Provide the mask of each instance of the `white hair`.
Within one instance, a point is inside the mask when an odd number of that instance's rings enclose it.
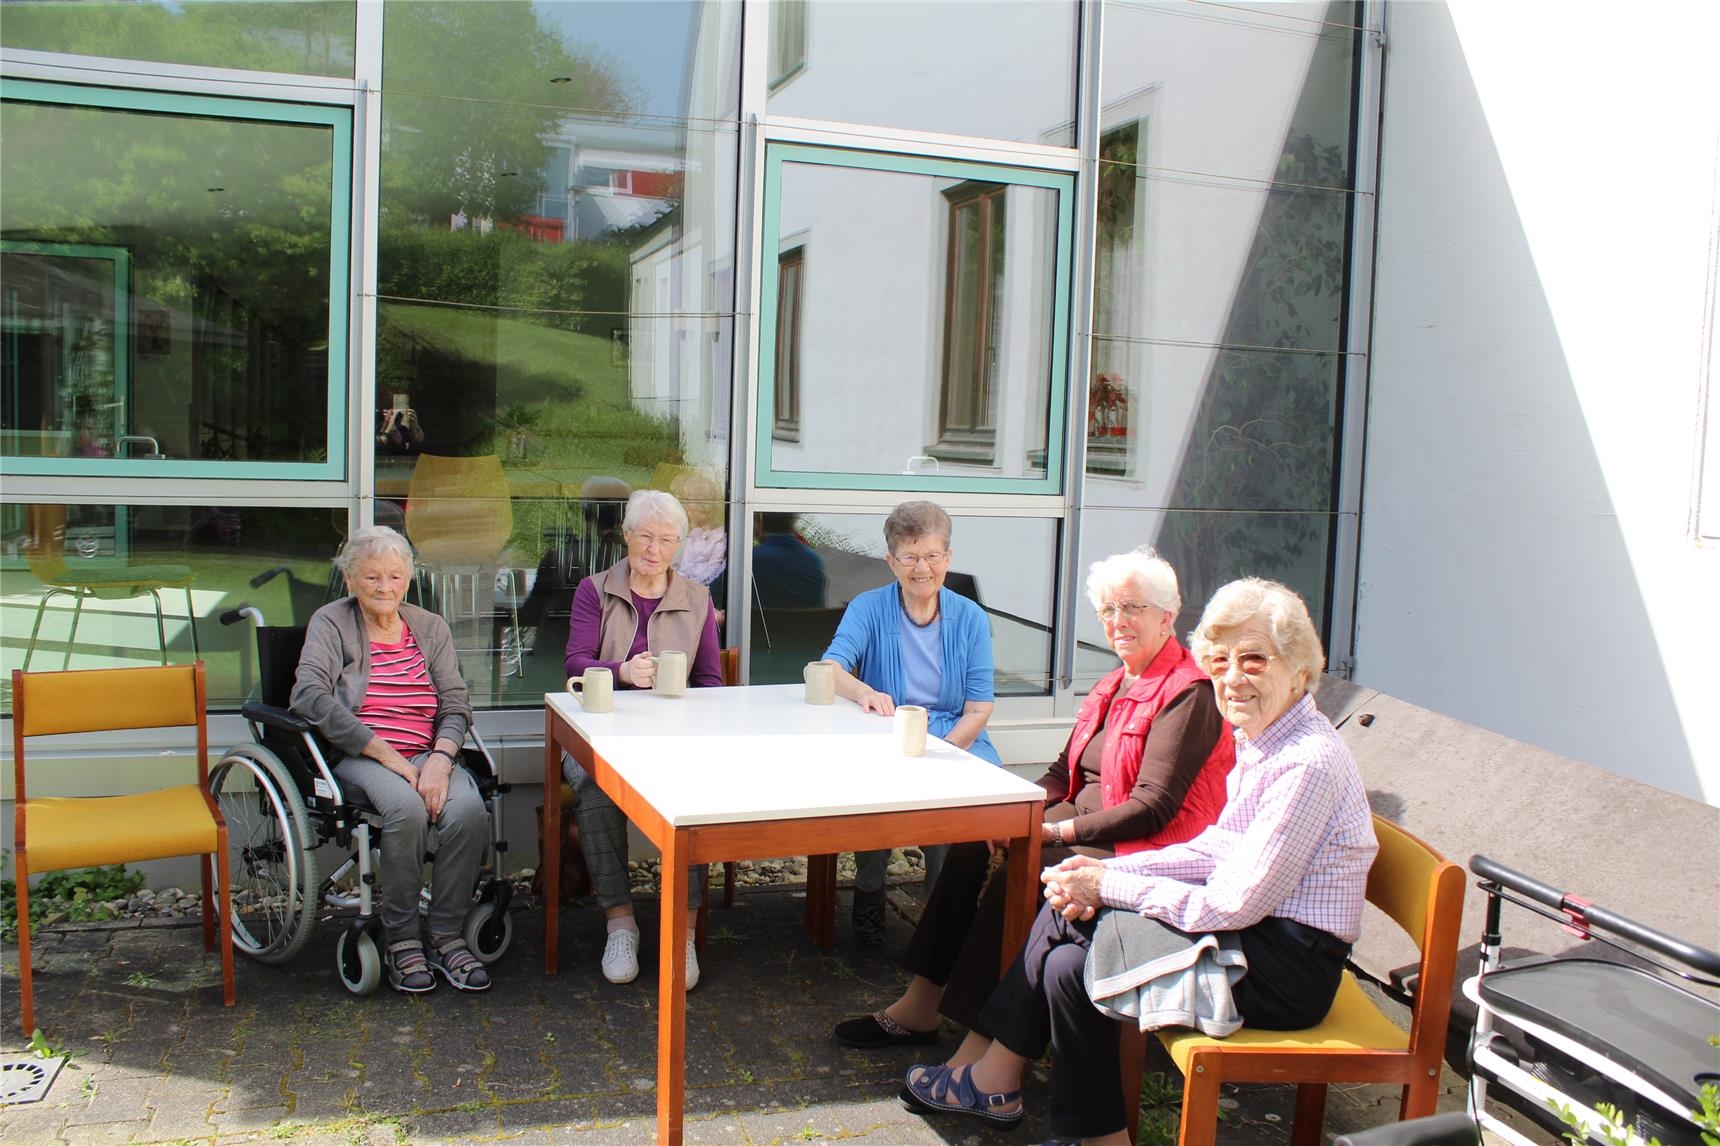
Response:
[[[1275,652],[1292,670],[1305,672],[1312,681],[1324,668],[1323,648],[1305,603],[1295,591],[1279,582],[1251,577],[1230,582],[1218,589],[1207,605],[1190,638],[1190,650],[1204,667],[1217,634],[1256,619],[1264,620],[1270,632]]]
[[[1176,614],[1182,608],[1177,575],[1172,567],[1149,546],[1143,546],[1131,551],[1112,555],[1095,562],[1090,568],[1086,583],[1086,591],[1090,602],[1096,610],[1120,589],[1127,589],[1138,602]]]
[[[622,525],[626,533],[635,533],[647,523],[659,521],[675,528],[678,538],[685,539],[689,531],[688,515],[679,500],[669,493],[657,490],[644,489],[633,492],[628,499]]]

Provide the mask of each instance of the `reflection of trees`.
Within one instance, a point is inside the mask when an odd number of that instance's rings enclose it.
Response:
[[[317,75],[352,76],[355,29],[353,0],[297,0],[293,3],[234,0],[191,0],[178,3],[93,3],[75,2],[9,3],[5,5],[6,43],[13,48]]]
[[[1179,570],[1184,597],[1196,610],[1221,583],[1243,574],[1295,579],[1298,564],[1324,537],[1333,481],[1335,392],[1347,205],[1347,177],[1341,149],[1299,132],[1288,137],[1237,291],[1222,343],[1210,370],[1158,544]],[[1318,591],[1308,599],[1318,612]]]
[[[529,212],[544,185],[544,170],[552,152],[548,140],[569,114],[601,116],[623,112],[635,101],[633,91],[613,65],[588,54],[577,54],[541,22],[533,4],[472,3],[467,0],[392,0],[385,8],[384,77],[386,88],[382,178],[384,211],[404,213],[414,221],[446,227],[451,216],[509,221]]]
[[[11,102],[3,110],[6,145],[5,195],[0,204],[0,227],[7,238],[130,248],[133,257],[135,294],[145,305],[168,307],[191,319],[191,346],[178,350],[160,385],[186,385],[190,421],[178,433],[182,450],[203,439],[210,422],[226,433],[217,454],[254,460],[296,460],[317,456],[326,439],[326,351],[311,351],[328,338],[332,133],[327,128]]]

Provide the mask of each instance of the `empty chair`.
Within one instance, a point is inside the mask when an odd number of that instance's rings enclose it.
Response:
[[[15,850],[22,1033],[28,1038],[35,1026],[29,909],[29,878],[34,873],[193,855],[201,856],[203,937],[205,949],[213,951],[219,919],[224,1003],[231,1006],[235,1000],[228,849],[225,824],[209,792],[204,669],[201,660],[193,665],[38,673],[13,672],[13,742],[15,781]],[[156,728],[195,728],[196,782],[121,795],[31,798],[27,792],[26,747],[34,737]],[[137,770],[160,768],[160,755],[152,748]],[[35,763],[38,772],[51,766],[57,753]]]

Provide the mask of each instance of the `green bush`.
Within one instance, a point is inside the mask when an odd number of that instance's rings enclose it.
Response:
[[[140,872],[128,871],[122,863],[95,868],[49,872],[40,877],[30,894],[30,915],[32,930],[49,923],[94,921],[115,918],[118,914],[107,906],[109,901],[128,899],[142,887],[145,878]],[[0,882],[0,936],[8,942],[16,942],[18,931],[16,881],[9,879]]]

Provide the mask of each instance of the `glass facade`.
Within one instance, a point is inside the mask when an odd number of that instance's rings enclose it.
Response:
[[[690,509],[682,572],[710,585],[754,681],[797,679],[855,593],[888,582],[879,523],[905,497],[944,499],[957,523],[950,582],[991,615],[1002,724],[1015,712],[1064,715],[1113,660],[1086,605],[1079,570],[1107,553],[1152,543],[1182,572],[1186,628],[1216,585],[1244,573],[1286,579],[1325,617],[1332,586],[1351,283],[1357,20],[1352,4],[776,2],[762,34],[744,37],[745,3],[542,0],[7,4],[4,29],[0,463],[6,476],[0,550],[5,668],[142,662],[204,655],[216,704],[230,710],[249,688],[247,641],[217,618],[244,602],[297,620],[334,592],[326,563],[353,522],[402,528],[421,555],[420,599],[449,617],[475,699],[484,709],[533,709],[559,683],[573,587],[619,557],[619,509],[632,489],[669,489]],[[70,633],[76,593],[115,563],[157,567],[161,624],[151,595],[91,601]],[[785,535],[824,572],[820,590],[772,582]]]

